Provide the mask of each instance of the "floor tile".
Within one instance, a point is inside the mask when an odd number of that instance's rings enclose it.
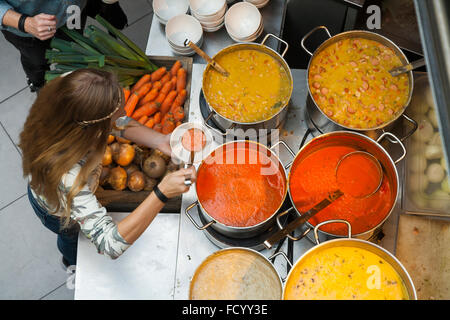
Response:
[[[32,105],[36,98],[36,94],[31,92],[28,88],[26,88],[7,100],[0,104],[0,121],[9,135],[16,145],[19,143],[19,136],[22,130],[30,109]]]
[[[4,100],[21,89],[27,86],[25,73],[22,68],[20,60],[20,54],[18,50],[10,43],[5,39],[2,33],[0,33],[0,101]],[[4,110],[1,107],[0,110]]]
[[[120,1],[120,5],[127,16],[128,20],[128,25],[130,25],[137,21],[139,19],[148,14],[152,12],[152,5],[146,0],[133,0],[131,1]]]
[[[40,299],[43,300],[73,300],[74,298],[74,289],[69,289],[66,284],[65,282],[64,284],[59,287],[45,296]]]
[[[27,182],[22,175],[22,160],[18,151],[2,127],[0,125],[0,177],[2,178],[2,182],[0,185],[0,208],[4,207],[21,196],[26,193]]]
[[[123,31],[125,35],[131,39],[135,44],[145,52],[146,47],[147,45],[148,37],[152,21],[153,14],[148,14],[128,27]]]
[[[0,211],[0,253],[1,257],[0,270],[0,299],[38,299],[62,285],[68,277],[67,273],[60,266],[61,255],[56,247],[56,235],[44,227],[34,213],[26,197],[24,197]]]

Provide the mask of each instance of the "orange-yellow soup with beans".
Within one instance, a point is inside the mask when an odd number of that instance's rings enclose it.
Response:
[[[397,117],[403,110],[408,101],[410,89],[409,80],[407,74],[394,77],[388,71],[403,64],[392,49],[378,42],[362,38],[343,39],[330,45],[317,54],[311,62],[308,77],[310,91],[316,103],[323,112],[330,118],[342,126],[358,129],[369,129],[378,127]]]

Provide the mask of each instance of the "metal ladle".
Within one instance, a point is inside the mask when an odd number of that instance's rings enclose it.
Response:
[[[418,68],[424,66],[426,63],[424,58],[417,60],[410,63],[390,70],[389,73],[394,77],[413,70]]]

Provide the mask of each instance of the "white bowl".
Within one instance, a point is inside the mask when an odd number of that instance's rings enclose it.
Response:
[[[170,46],[172,51],[177,54],[180,55],[187,56],[191,56],[195,54],[195,53],[196,52],[189,47],[180,48],[179,46],[175,47],[169,43]],[[195,44],[199,47],[201,47],[203,43],[203,38],[200,40],[201,41]]]
[[[223,16],[222,18],[216,21],[212,22],[204,22],[199,20],[199,21],[203,28],[204,27],[210,28],[217,27],[219,25],[223,24],[224,23],[224,19],[225,19]]]
[[[219,25],[216,27],[203,27],[203,30],[206,32],[214,32],[219,30],[225,25],[224,21],[223,23]]]
[[[175,50],[181,52],[189,52],[194,50],[189,47],[190,46],[180,46],[173,43],[169,40],[168,39],[169,46]],[[198,46],[199,48],[203,42],[203,36],[199,41],[194,44]]]
[[[171,18],[178,15],[187,13],[189,6],[189,0],[153,0],[153,11],[157,16],[159,21],[164,24],[164,20],[167,23]]]
[[[199,16],[208,16],[215,15],[222,11],[224,6],[226,6],[226,0],[189,0],[189,4],[191,9],[191,11],[193,11]]]
[[[228,8],[226,4],[225,4],[223,8],[215,14],[207,16],[201,15],[191,9],[191,14],[195,17],[201,22],[213,22],[223,18],[226,12],[227,8]]]
[[[240,2],[235,4],[226,12],[225,17],[225,26],[229,34],[236,38],[241,39],[248,37],[254,34],[259,28],[261,23],[262,17],[259,11],[256,6],[250,3],[244,2]]]
[[[172,43],[180,47],[184,47],[184,42],[187,38],[194,43],[199,42],[202,37],[203,33],[202,27],[199,21],[193,17],[189,15],[185,14],[181,14],[172,18],[167,22],[165,30],[166,38]]]
[[[256,5],[254,2],[255,5],[258,9],[262,8],[267,5],[270,0],[265,0],[267,1],[264,1],[260,3],[256,3]]]

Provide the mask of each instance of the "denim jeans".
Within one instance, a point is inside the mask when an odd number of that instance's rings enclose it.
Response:
[[[77,245],[79,229],[77,224],[71,225],[67,228],[61,229],[61,222],[59,217],[48,213],[45,209],[41,207],[31,192],[29,185],[28,188],[28,197],[31,205],[35,213],[41,221],[44,226],[53,232],[57,234],[57,246],[64,258],[68,261],[69,265],[76,265],[77,249]]]

